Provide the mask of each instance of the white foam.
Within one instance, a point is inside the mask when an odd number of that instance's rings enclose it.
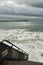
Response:
[[[4,39],[6,39],[10,41],[22,49],[28,53],[29,53],[29,60],[39,62],[43,62],[43,56],[41,56],[43,52],[43,32],[34,32],[26,31],[26,29],[11,29],[9,30],[0,30],[0,41]]]

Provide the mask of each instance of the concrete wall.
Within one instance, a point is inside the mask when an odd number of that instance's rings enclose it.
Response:
[[[9,59],[22,60],[28,60],[28,58],[27,54],[20,52],[20,51],[8,46],[5,44],[1,42],[0,45],[0,64],[3,60],[4,59]]]
[[[7,45],[3,45],[5,44],[0,43],[0,64],[3,60],[5,56],[6,58],[7,52],[6,54]]]

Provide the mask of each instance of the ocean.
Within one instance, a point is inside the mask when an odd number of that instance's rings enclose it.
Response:
[[[0,29],[25,29],[29,31],[34,31],[39,32],[43,32],[43,21],[41,21],[37,20],[39,21],[35,20],[37,21],[32,20],[34,21],[22,22],[24,21],[20,22],[0,22]]]
[[[42,62],[43,64],[43,55],[42,57],[43,51],[43,20],[31,20],[27,22],[23,21],[25,22],[22,21],[18,22],[13,21],[15,22],[0,22],[0,41],[5,39],[10,41],[25,51],[29,54],[29,56],[28,60],[38,62]]]

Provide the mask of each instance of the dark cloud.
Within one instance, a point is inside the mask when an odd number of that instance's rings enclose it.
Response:
[[[43,8],[43,3],[32,3],[31,5],[34,7]]]
[[[17,14],[30,15],[39,16],[43,16],[43,4],[40,3],[43,3],[42,0],[37,0],[39,1],[35,0],[3,0],[5,1],[1,1],[0,4],[0,14]]]
[[[36,7],[43,8],[43,0],[15,0],[16,3],[17,2],[19,4],[27,4],[25,5]],[[14,1],[14,0],[13,0],[13,1]]]
[[[42,9],[43,5],[43,0],[0,0],[0,2],[6,2],[4,1],[8,2],[9,1],[14,2],[18,4],[24,4],[30,6],[37,7],[41,7]]]

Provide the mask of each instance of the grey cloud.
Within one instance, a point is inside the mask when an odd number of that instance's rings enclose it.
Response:
[[[43,8],[43,2],[36,2],[38,3],[34,2],[36,3],[31,3],[31,5],[32,7]]]
[[[18,4],[24,4],[28,6],[36,7],[43,8],[43,0],[0,0],[1,1],[12,1]]]
[[[43,8],[43,2],[39,2],[35,3],[30,4],[34,7]]]
[[[24,14],[24,15],[32,15],[33,16],[34,15],[34,16],[43,16],[43,8],[37,8],[34,3],[36,2],[37,3],[37,0],[25,0],[25,3],[24,0],[19,0],[18,2],[17,0],[12,0],[13,2],[11,3],[11,2],[9,3],[5,1],[5,2],[4,1],[2,5],[0,5],[0,14]],[[14,4],[13,2],[15,2]],[[39,0],[38,0],[39,3]],[[33,2],[33,1],[35,1]],[[20,3],[18,4],[18,3]],[[27,3],[29,3],[27,4]],[[27,1],[27,2],[26,2]],[[21,3],[21,4],[20,4]],[[13,5],[12,5],[13,4]],[[34,4],[34,5],[33,5]],[[32,6],[33,6],[33,7]]]
[[[16,7],[18,6],[13,7],[7,6],[3,6],[5,7],[0,7],[0,13],[7,14],[19,14],[30,15],[39,16],[43,16],[42,12],[43,14],[43,9],[42,9],[38,8],[40,9],[32,7],[26,7],[28,6],[24,7],[26,6],[22,7],[23,6]]]
[[[20,4],[25,4],[29,6],[29,5],[35,7],[43,8],[43,0],[16,0],[14,1]]]

